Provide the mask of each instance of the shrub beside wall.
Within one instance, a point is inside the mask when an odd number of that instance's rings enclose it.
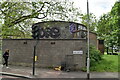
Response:
[[[97,50],[94,46],[90,45],[90,66],[94,66],[97,62],[98,64],[101,59],[102,61],[102,55],[101,55],[99,50]]]

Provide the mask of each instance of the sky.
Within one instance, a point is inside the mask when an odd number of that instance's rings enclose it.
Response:
[[[113,5],[114,5],[117,0],[88,0],[89,4],[89,12],[92,13],[98,18],[103,14],[111,11]],[[87,13],[87,0],[69,0],[72,1],[75,3],[75,7],[80,7],[80,8],[82,12],[83,13]]]

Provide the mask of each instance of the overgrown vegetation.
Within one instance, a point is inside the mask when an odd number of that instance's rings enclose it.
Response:
[[[102,61],[102,55],[101,55],[99,50],[98,50],[93,46],[91,44],[90,49],[90,59],[91,65],[90,63],[91,68],[92,66],[96,66],[94,65],[100,62],[101,59]]]
[[[106,53],[103,55],[101,55],[99,50],[97,50],[94,46],[90,46],[90,71],[93,72],[91,71],[102,72],[118,72],[118,66],[119,68],[118,63],[118,59],[119,55],[107,55]],[[82,71],[87,71],[87,69],[85,68],[83,68]]]
[[[119,66],[118,61],[119,63],[118,59],[119,61],[118,57],[119,59],[119,55],[111,55],[103,54],[105,55],[100,55],[98,50],[95,50],[95,48],[91,46],[90,49],[90,55],[91,55],[90,59],[90,63],[91,67],[90,65],[90,71],[93,72],[93,71],[98,72],[118,72]],[[87,71],[87,69],[85,68],[83,68],[82,71]]]
[[[102,60],[102,55],[99,53],[101,52],[94,47],[96,46],[90,45],[90,67],[92,67],[96,66],[96,64],[100,63],[100,60]],[[83,70],[81,71],[86,71],[86,67],[81,69]]]

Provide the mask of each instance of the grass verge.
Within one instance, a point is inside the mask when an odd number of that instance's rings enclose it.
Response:
[[[90,67],[90,71],[101,72],[118,72],[118,55],[108,55],[106,54],[101,57],[103,58],[98,64],[97,62],[94,66]],[[81,69],[84,71],[86,71],[86,68]]]

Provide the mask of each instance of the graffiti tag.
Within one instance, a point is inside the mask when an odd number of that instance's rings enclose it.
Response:
[[[40,27],[39,29],[40,33],[40,36],[38,37],[43,38],[47,38],[51,37],[52,38],[56,38],[60,36],[60,30],[59,29],[55,27],[49,28],[48,27],[46,28],[45,29]]]

